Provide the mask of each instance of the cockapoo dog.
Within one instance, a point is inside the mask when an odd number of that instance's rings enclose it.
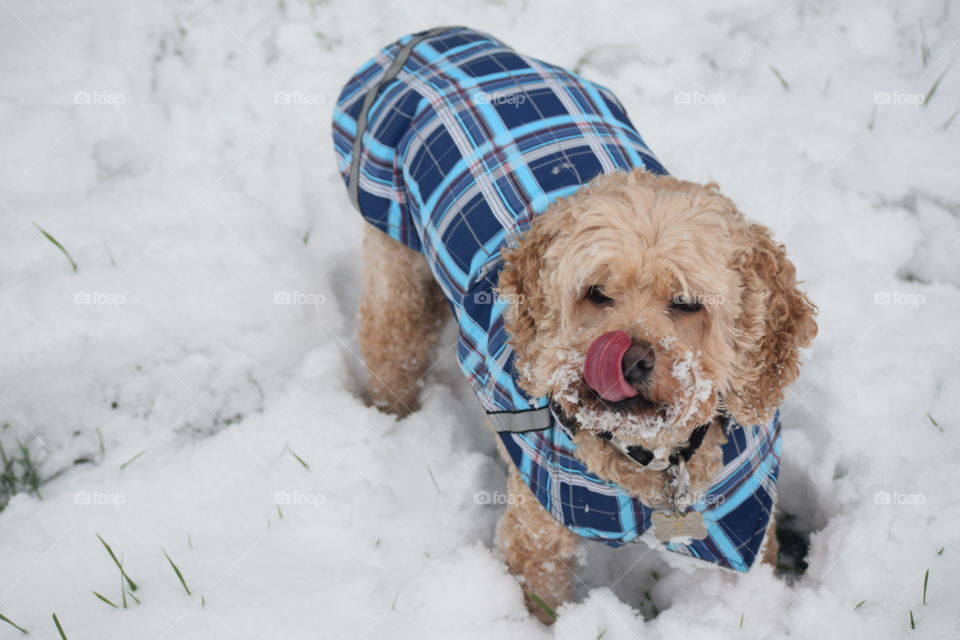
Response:
[[[497,533],[499,546],[511,571],[519,576],[530,610],[547,623],[570,594],[572,559],[582,538],[619,546],[636,539],[733,570],[747,571],[758,558],[773,565],[778,554],[773,514],[781,447],[778,411],[785,389],[798,375],[798,352],[816,336],[815,307],[797,287],[795,269],[766,227],[748,221],[715,185],[701,185],[670,177],[636,131],[616,97],[607,89],[562,68],[520,54],[490,36],[461,26],[412,34],[383,49],[350,79],[337,102],[334,118],[334,144],[351,200],[367,221],[360,341],[370,373],[369,394],[374,405],[399,416],[415,410],[432,351],[451,309],[458,324],[458,361],[498,435],[498,446],[508,464],[508,506]]]

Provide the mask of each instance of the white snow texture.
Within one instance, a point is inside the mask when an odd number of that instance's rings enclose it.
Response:
[[[58,638],[54,612],[70,640],[269,638],[940,638],[960,636],[960,330],[960,68],[960,7],[948,0],[659,2],[330,0],[120,2],[116,0],[0,0],[0,441],[9,457],[28,449],[44,479],[38,491],[18,491],[0,515],[0,613],[38,638]],[[617,551],[591,544],[576,579],[577,597],[548,629],[530,616],[494,545],[494,525],[505,507],[504,472],[477,402],[458,371],[449,339],[425,381],[423,409],[400,422],[363,404],[365,375],[356,340],[362,219],[350,206],[336,169],[330,131],[331,108],[343,83],[376,49],[407,33],[447,24],[464,24],[495,34],[518,50],[574,69],[614,90],[665,167],[680,178],[717,182],[748,216],[771,227],[788,249],[819,312],[820,333],[783,408],[785,450],[779,505],[810,538],[807,572],[789,581],[765,567],[737,576],[637,544]],[[138,588],[123,609],[120,573],[96,534],[109,544]],[[24,637],[0,619],[0,639]],[[189,596],[163,551],[180,568]]]

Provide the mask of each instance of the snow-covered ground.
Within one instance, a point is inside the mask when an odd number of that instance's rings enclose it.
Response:
[[[94,0],[0,0],[0,441],[11,458],[29,451],[47,482],[12,497],[0,516],[0,614],[41,638],[56,638],[55,612],[68,638],[577,638],[956,637],[960,632],[960,328],[960,68],[960,8],[948,0],[904,3],[892,0],[696,3],[324,0],[131,2]],[[785,456],[780,505],[810,537],[807,572],[790,582],[763,568],[739,577],[636,547],[615,551],[591,546],[578,586],[578,601],[563,607],[552,630],[531,619],[492,544],[505,479],[477,405],[447,350],[428,377],[424,410],[398,422],[365,406],[359,396],[365,378],[355,339],[362,219],[351,210],[335,169],[328,122],[338,88],[375,49],[406,33],[441,24],[465,24],[492,32],[524,52],[574,68],[614,89],[665,166],[682,178],[717,181],[748,215],[770,226],[788,247],[820,311],[820,335],[784,408]],[[138,588],[123,610],[120,574],[97,535],[109,543]],[[22,635],[0,620],[0,639]],[[164,553],[176,564],[192,594],[188,595]],[[63,245],[78,269],[42,231]]]

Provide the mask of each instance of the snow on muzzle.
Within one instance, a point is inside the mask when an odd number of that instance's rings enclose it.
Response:
[[[587,384],[605,400],[615,402],[637,396],[639,392],[624,376],[624,357],[634,344],[629,332],[622,330],[607,333],[597,338],[590,347],[585,358],[584,375]]]

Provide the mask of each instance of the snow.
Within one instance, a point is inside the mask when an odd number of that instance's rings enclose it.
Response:
[[[19,439],[42,461],[41,496],[19,492],[0,515],[0,612],[39,638],[55,638],[54,612],[69,638],[548,637],[596,638],[953,637],[960,629],[955,600],[960,588],[960,467],[956,462],[960,432],[960,269],[960,124],[956,58],[960,21],[950,2],[731,2],[706,8],[702,3],[453,2],[182,0],[160,3],[2,0],[0,9],[0,305],[0,428],[0,441],[10,453]],[[819,311],[820,334],[783,409],[785,452],[779,504],[810,537],[807,573],[787,581],[762,568],[738,577],[639,544],[620,550],[591,546],[577,578],[577,597],[549,630],[531,618],[493,546],[494,526],[504,506],[477,496],[503,490],[504,468],[449,348],[426,379],[424,408],[398,422],[361,402],[364,373],[355,339],[362,227],[336,174],[328,123],[338,88],[375,49],[404,34],[437,24],[468,24],[494,33],[525,52],[574,68],[613,88],[664,165],[686,179],[717,181],[747,215],[771,227],[788,248]],[[113,610],[90,592],[120,601],[120,578],[97,533],[121,556],[143,604]],[[78,266],[77,273],[37,226],[60,241]],[[161,549],[177,564],[193,594],[187,596]],[[0,638],[22,637],[0,620]]]

